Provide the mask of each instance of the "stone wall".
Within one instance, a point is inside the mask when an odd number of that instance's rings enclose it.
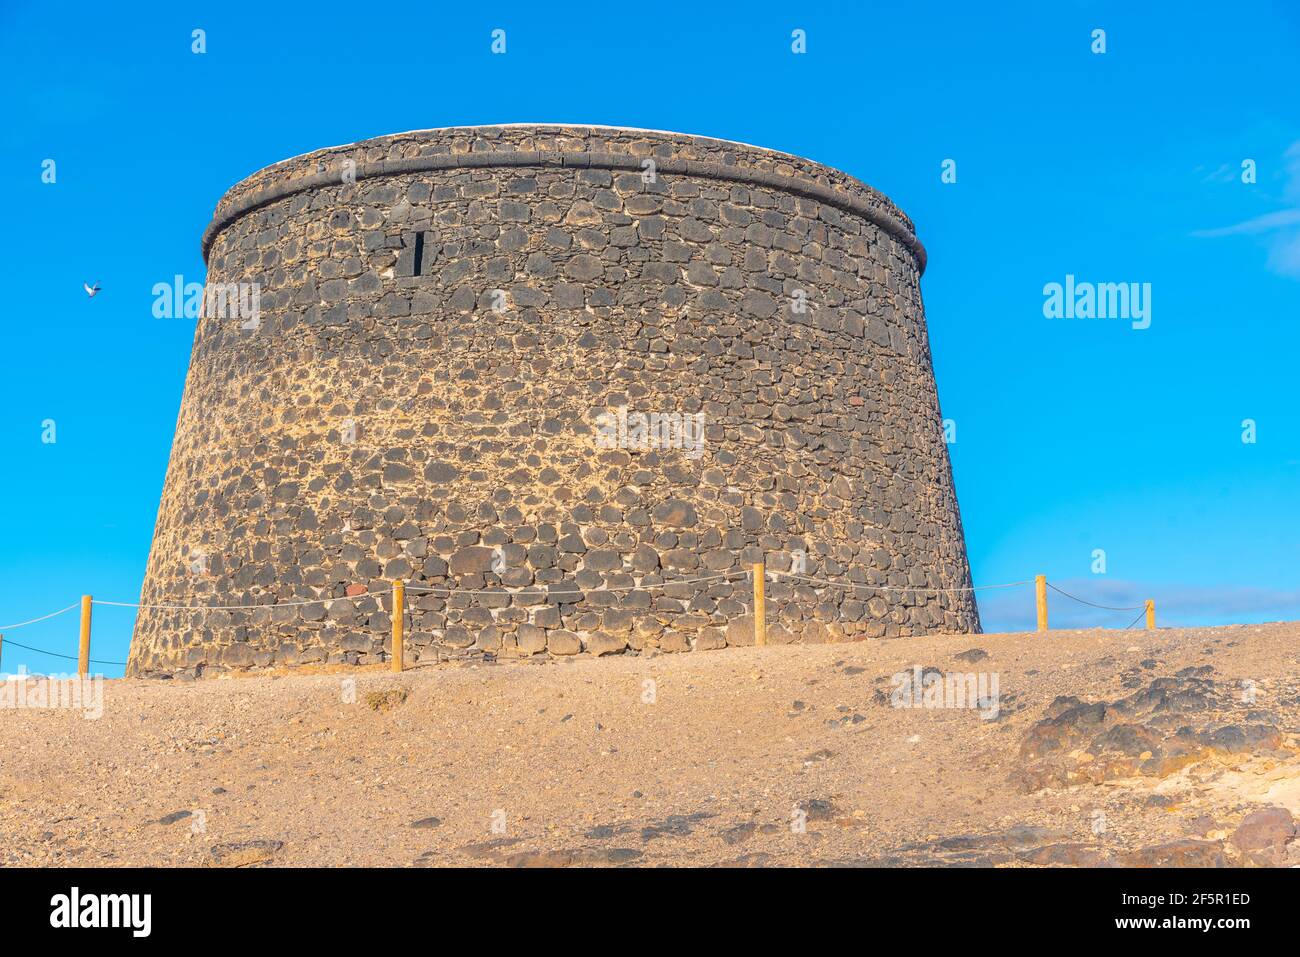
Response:
[[[752,641],[749,562],[787,571],[802,556],[803,576],[869,586],[852,590],[781,578],[768,584],[769,640],[806,642],[979,629],[970,592],[969,572],[936,397],[919,284],[925,256],[908,220],[884,197],[843,173],[785,154],[696,136],[590,127],[507,126],[410,132],[307,154],[255,173],[224,196],[202,241],[212,283],[260,283],[259,319],[200,318],[141,599],[144,605],[260,605],[242,610],[141,609],[127,669],[132,674],[319,662],[371,663],[387,658],[391,579],[410,582],[407,659],[479,651],[507,655],[702,649]],[[698,416],[702,446],[610,447],[603,411]]]

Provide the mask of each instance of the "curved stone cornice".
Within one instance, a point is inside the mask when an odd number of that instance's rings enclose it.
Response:
[[[812,199],[865,219],[897,239],[915,255],[919,275],[926,267],[926,251],[908,223],[858,196],[801,177],[788,176],[746,166],[671,157],[652,157],[657,173],[713,179],[772,189]],[[434,154],[356,164],[356,180],[421,172],[464,169],[512,167],[598,169],[641,172],[644,157],[628,153],[552,151],[493,151]],[[251,211],[302,192],[341,185],[341,166],[336,162],[331,167],[311,175],[275,181],[270,185],[223,200],[203,234],[201,247],[205,262],[217,235],[232,222]]]

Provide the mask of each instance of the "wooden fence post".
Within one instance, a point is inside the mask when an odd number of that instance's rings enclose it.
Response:
[[[754,642],[756,646],[765,646],[767,642],[765,594],[765,565],[763,561],[753,564],[754,614]]]
[[[78,674],[84,676],[88,674],[89,668],[89,658],[91,635],[92,603],[92,595],[83,595],[81,599],[78,668]]]
[[[396,579],[393,583],[392,618],[391,663],[391,671],[400,673],[404,669],[404,582]]]
[[[1146,629],[1150,630],[1155,629],[1156,625],[1155,614],[1154,600],[1145,600]]]
[[[1040,574],[1035,577],[1035,586],[1037,621],[1037,631],[1044,632],[1048,630],[1048,613],[1046,583],[1045,575]]]

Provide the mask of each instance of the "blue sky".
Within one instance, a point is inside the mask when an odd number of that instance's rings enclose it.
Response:
[[[564,4],[558,16],[535,4],[336,4],[101,5],[9,0],[0,9],[0,78],[4,91],[0,260],[7,309],[0,371],[0,625],[68,606],[81,595],[137,601],[192,340],[193,321],[153,318],[153,283],[203,275],[198,238],[223,190],[261,166],[315,148],[406,129],[499,122],[589,122],[709,134],[793,152],[841,168],[885,192],[913,218],[931,259],[923,284],[943,414],[958,423],[952,456],[975,583],[1019,581],[1041,571],[1072,592],[1120,606],[1155,597],[1163,624],[1300,619],[1300,412],[1294,371],[1300,346],[1300,4],[1263,1],[1238,9],[1210,3],[1008,3],[996,16],[977,3]],[[1142,331],[1123,321],[1045,319],[1043,287],[1070,274],[1082,281],[1151,283],[1152,324]],[[20,650],[15,641],[75,655],[73,614],[6,633],[3,669],[60,670],[68,664]],[[1022,589],[980,595],[986,630],[1031,625],[1032,593]],[[132,624],[130,609],[96,608],[94,658],[124,661]],[[1053,625],[1125,625],[1131,617],[1053,601]],[[489,52],[492,29],[507,30],[507,54]],[[791,54],[791,30],[806,30],[807,54]],[[206,30],[207,53],[191,53],[193,29]],[[943,160],[957,161],[957,183],[941,183]],[[1257,183],[1241,183],[1242,160],[1256,161]],[[55,159],[57,182],[41,183],[42,160]],[[1106,550],[1106,575],[1091,573],[1096,548]],[[1096,28],[1106,30],[1106,53],[1090,52]],[[1256,421],[1257,442],[1241,442],[1245,418]],[[41,442],[45,419],[55,420],[56,443]],[[81,283],[100,281],[103,293],[88,300]]]

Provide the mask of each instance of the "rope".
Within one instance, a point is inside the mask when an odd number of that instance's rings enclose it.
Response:
[[[856,583],[845,583],[807,577],[779,571],[773,571],[769,573],[775,577],[783,577],[811,584],[819,584],[823,586],[856,589],[864,589],[884,591],[921,592],[972,592],[982,590],[1018,587],[1031,584],[1031,580],[1000,584],[943,588],[878,585]]]
[[[1118,611],[1126,611],[1140,609],[1145,610],[1145,604],[1137,606],[1128,606],[1120,607],[1100,605],[1077,597],[1063,591],[1049,581],[1046,585],[1064,596],[1082,604],[1105,610]]]
[[[189,605],[167,604],[149,604],[96,600],[92,600],[92,604],[119,607],[128,607],[149,610],[247,610],[278,607],[296,607],[345,600],[344,598],[329,597],[298,601],[239,605]],[[391,594],[392,588],[364,593],[368,595]]]
[[[162,609],[185,610],[245,610],[276,607],[292,607],[346,600],[346,596],[287,602],[280,602],[244,605],[201,605],[147,604],[101,600],[95,599],[92,604],[119,607],[127,607],[151,610]],[[544,591],[557,586],[553,585],[540,585],[493,589],[464,589],[441,585],[429,586],[410,584],[405,586],[406,591],[423,593],[440,592],[469,595],[499,595]],[[601,591],[616,592],[653,589],[677,585],[716,581],[746,576],[748,572],[730,572],[716,575],[647,584],[597,589],[583,589],[575,584],[572,589],[564,588],[566,592],[570,590],[588,592]],[[354,597],[374,596],[390,594],[394,589],[389,588],[376,591],[370,591]]]
[[[60,654],[48,651],[8,640],[4,642],[5,647],[11,646],[57,658],[73,661],[78,661],[79,657]],[[120,666],[125,666],[126,662],[109,661],[94,659],[87,659],[90,663]]]
[[[80,603],[76,602],[60,610],[26,621],[14,624],[0,626],[0,633],[12,630],[52,618],[61,615],[78,607]]]
[[[446,586],[430,586],[412,585],[406,586],[406,591],[426,593],[445,592],[449,594],[484,595],[500,596],[504,594],[547,593],[553,588],[558,588],[562,593],[581,592],[585,594],[597,592],[621,592],[665,588],[670,586],[710,582],[748,576],[748,572],[738,571],[689,579],[679,579],[658,583],[595,589],[584,589],[574,583],[571,587],[560,587],[560,583],[497,589],[463,589]]]
[[[1145,606],[1142,612],[1126,626],[1125,625],[1125,630],[1133,628],[1134,625],[1144,617],[1145,613]]]
[[[498,596],[503,594],[548,593],[554,588],[566,594],[576,590],[584,593],[605,592],[622,592],[661,589],[675,586],[732,580],[749,576],[749,571],[733,571],[719,574],[651,583],[586,590],[575,584],[562,583],[492,589],[461,589],[446,585],[407,585],[405,591],[428,594],[433,593]],[[938,587],[878,585],[835,581],[772,570],[767,573],[773,578],[785,578],[817,586],[896,592],[957,593],[1020,587],[1031,584],[1031,580],[976,586]],[[346,600],[346,596],[292,601],[229,605],[192,605],[168,603],[155,604],[92,599],[94,605],[152,610],[251,610],[281,607],[300,607]],[[1145,609],[1145,605],[1121,607],[1106,606],[1084,600],[1064,592],[1048,581],[1049,587],[1068,598],[1089,606],[1107,610],[1121,611]],[[75,603],[62,609],[28,621],[0,627],[0,632],[11,630],[55,617],[77,608],[79,604]],[[376,591],[367,591],[364,595],[377,596],[393,593],[392,587]]]

